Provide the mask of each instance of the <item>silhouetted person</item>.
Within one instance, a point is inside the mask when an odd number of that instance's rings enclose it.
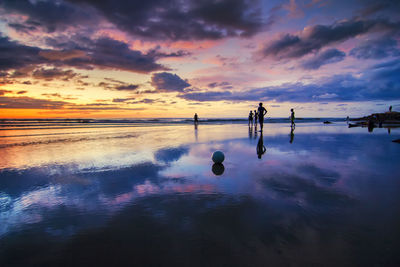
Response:
[[[259,103],[258,112],[258,117],[261,129],[262,132],[263,130],[264,117],[267,113],[267,111],[262,105],[262,103]]]
[[[197,113],[195,113],[194,118],[194,122],[197,126],[198,122],[198,117]]]
[[[252,128],[253,124],[253,113],[254,112],[250,111],[248,119],[249,120],[248,124],[250,128],[250,124]]]
[[[261,159],[263,154],[266,152],[266,149],[264,145],[263,144],[263,135],[261,131],[261,134],[257,144],[257,149],[256,147],[258,158]]]
[[[389,112],[392,112],[392,106],[389,107]]]
[[[294,123],[295,118],[295,114],[293,108],[291,110],[290,121],[291,119],[291,127],[295,127],[295,121]]]
[[[349,124],[349,116],[347,116],[346,119],[347,124]]]
[[[255,128],[257,128],[258,114],[256,110],[254,110],[254,122]]]

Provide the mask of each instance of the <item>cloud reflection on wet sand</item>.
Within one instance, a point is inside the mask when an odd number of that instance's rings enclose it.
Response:
[[[399,181],[392,174],[399,170],[394,163],[400,154],[386,136],[366,134],[317,131],[314,135],[297,130],[294,142],[290,143],[288,133],[280,134],[282,127],[276,126],[276,133],[266,131],[263,137],[266,152],[260,160],[256,154],[257,138],[248,139],[246,127],[225,125],[199,128],[199,141],[182,134],[182,138],[170,139],[175,130],[165,128],[164,136],[160,136],[152,146],[148,139],[144,153],[146,161],[136,161],[129,165],[123,159],[120,166],[115,164],[125,153],[115,154],[125,141],[112,142],[109,152],[103,151],[101,157],[107,158],[111,152],[117,158],[108,166],[103,163],[84,168],[76,165],[74,159],[68,164],[45,164],[27,168],[5,168],[0,171],[0,203],[1,233],[0,262],[7,264],[40,265],[51,264],[74,265],[85,262],[109,265],[116,262],[142,265],[245,266],[286,265],[290,264],[301,265],[319,264],[328,265],[360,265],[373,263],[391,265],[400,260],[394,250],[399,244],[398,216],[393,215],[399,203]],[[210,155],[217,149],[225,152],[224,173],[220,176],[213,175]],[[185,135],[194,130],[181,128]],[[222,138],[224,131],[232,132],[226,138]],[[216,138],[203,138],[217,132]]]

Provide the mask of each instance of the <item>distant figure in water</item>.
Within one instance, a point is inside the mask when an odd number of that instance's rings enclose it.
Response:
[[[347,116],[346,119],[347,124],[349,124],[349,116]]]
[[[294,123],[295,118],[295,114],[293,108],[291,110],[291,114],[290,118],[291,122],[291,126],[292,128],[295,127],[295,121]]]
[[[261,159],[263,154],[265,154],[266,150],[266,148],[263,144],[263,134],[261,131],[261,134],[257,144],[257,150],[256,148],[257,152],[258,158]]]
[[[291,128],[290,137],[290,143],[293,143],[294,135],[294,130],[296,128],[292,126]]]
[[[258,115],[257,110],[254,110],[254,126],[256,129],[257,131],[257,125]]]
[[[392,112],[392,106],[389,107],[389,112]]]
[[[194,122],[197,126],[198,122],[198,117],[197,113],[195,113],[194,118]]]
[[[264,108],[262,103],[259,103],[258,112],[258,117],[261,129],[262,132],[263,130],[264,116],[267,114],[267,110]]]
[[[248,124],[250,128],[250,124],[252,128],[253,124],[253,113],[254,112],[250,111],[248,119],[249,120]]]

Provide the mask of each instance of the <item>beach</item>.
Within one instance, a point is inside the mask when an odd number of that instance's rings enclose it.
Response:
[[[265,123],[262,135],[241,120],[208,121],[195,126],[188,120],[153,121],[80,123],[31,121],[12,124],[0,129],[0,266],[47,266],[293,266],[395,266],[400,264],[400,177],[399,173],[400,145],[391,141],[400,138],[400,129],[375,128],[371,133],[365,128],[348,128],[346,122],[337,120],[327,126],[320,120],[297,121],[294,131],[287,122]],[[211,159],[213,152],[219,150],[226,156],[223,165],[215,166]],[[261,139],[266,153],[257,154]]]

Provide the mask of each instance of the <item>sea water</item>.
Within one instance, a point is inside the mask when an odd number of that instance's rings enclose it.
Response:
[[[165,120],[151,121],[3,121],[0,132],[0,265],[95,265],[182,266],[272,266],[281,265],[382,266],[399,264],[400,230],[400,145],[391,141],[400,138],[400,129],[375,128],[371,133],[365,128],[348,128],[344,121],[331,119],[334,123],[325,125],[321,119],[305,120],[292,129],[287,121],[275,121],[265,124],[263,133],[248,127],[246,120],[231,120],[203,121],[197,127],[188,120]],[[216,175],[211,156],[217,149],[225,153],[222,172]]]

